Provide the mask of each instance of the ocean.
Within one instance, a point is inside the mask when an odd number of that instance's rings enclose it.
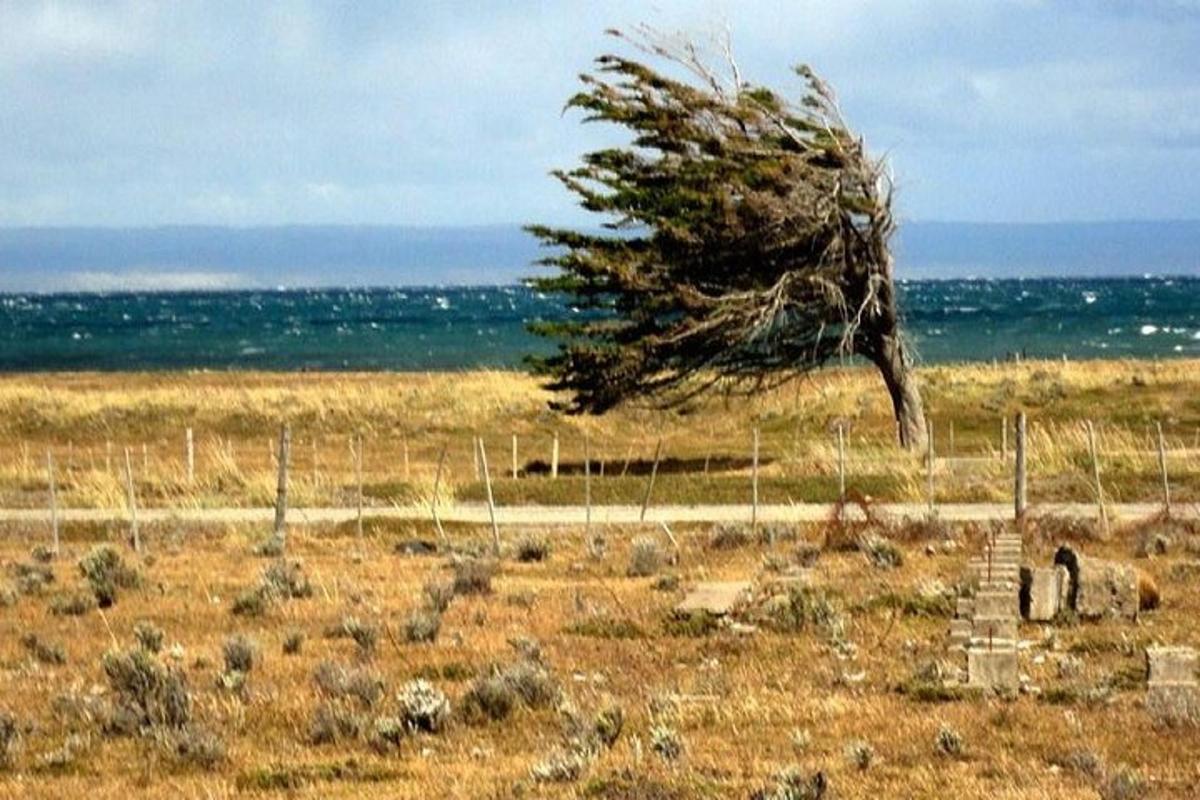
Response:
[[[554,345],[525,332],[526,321],[561,318],[577,312],[560,299],[517,286],[93,294],[0,294],[0,371],[229,369],[260,370],[438,370],[519,366],[525,354],[548,352]],[[905,281],[900,286],[900,302],[918,363],[1003,360],[1019,352],[1026,357],[1113,358],[1200,357],[1200,277],[1148,277],[1135,279],[1046,279]]]

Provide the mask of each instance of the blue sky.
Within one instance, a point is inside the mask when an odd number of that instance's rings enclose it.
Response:
[[[559,111],[594,55],[619,45],[601,31],[642,21],[704,38],[728,25],[745,77],[795,90],[788,66],[808,61],[836,86],[848,117],[877,151],[890,154],[899,187],[899,211],[908,220],[1035,221],[1200,218],[1200,0],[1061,1],[1005,0],[770,2],[352,2],[46,2],[0,0],[0,226],[212,224],[495,224],[532,221],[579,222],[571,200],[545,173],[571,163],[584,150],[612,138]]]

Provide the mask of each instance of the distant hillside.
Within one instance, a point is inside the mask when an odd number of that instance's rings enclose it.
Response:
[[[515,226],[459,228],[339,226],[236,228],[179,226],[137,229],[71,228],[0,229],[0,291],[106,291],[116,289],[230,288],[279,285],[300,286],[500,284],[513,282],[537,268],[529,266],[539,253],[535,242]],[[906,278],[1047,276],[1107,276],[1151,274],[1200,275],[1200,221],[1030,225],[920,222],[903,224],[896,243],[899,275]]]

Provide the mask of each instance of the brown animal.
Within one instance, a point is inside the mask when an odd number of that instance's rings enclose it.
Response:
[[[1137,581],[1139,601],[1139,609],[1143,611],[1157,609],[1160,604],[1160,593],[1157,584],[1151,576],[1141,570],[1137,570]]]

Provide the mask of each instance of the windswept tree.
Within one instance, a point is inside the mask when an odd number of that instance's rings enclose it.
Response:
[[[795,103],[766,87],[744,82],[727,46],[724,67],[718,74],[690,41],[673,42],[644,27],[632,36],[610,31],[672,75],[634,59],[611,54],[598,57],[596,73],[580,76],[584,87],[566,105],[585,112],[585,120],[624,126],[633,136],[629,145],[587,153],[577,168],[552,173],[604,222],[593,232],[538,226],[528,229],[554,250],[541,264],[557,268],[555,275],[529,281],[539,291],[564,293],[581,312],[574,319],[534,324],[535,332],[560,339],[558,353],[535,361],[535,369],[550,378],[547,387],[571,393],[567,411],[600,413],[630,398],[646,398],[666,408],[684,403],[710,388],[751,392],[784,382],[842,356],[859,356],[879,368],[893,403],[901,443],[910,448],[925,441],[923,406],[900,329],[889,240],[896,226],[891,211],[892,185],[884,161],[872,158],[841,116],[833,91],[807,67],[796,67],[804,91]]]

